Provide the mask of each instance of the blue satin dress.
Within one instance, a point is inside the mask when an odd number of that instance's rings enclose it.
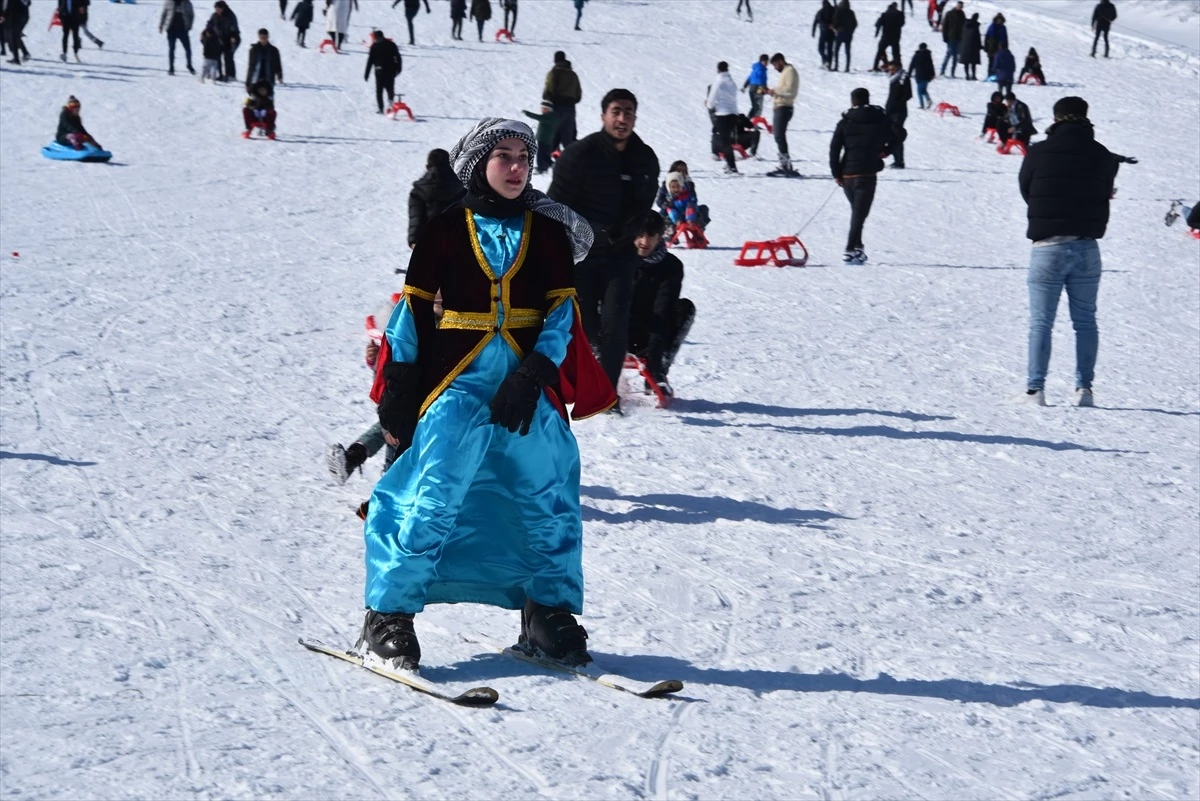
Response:
[[[371,495],[365,527],[366,557],[365,605],[374,611],[416,613],[429,603],[478,603],[513,609],[521,608],[527,599],[580,614],[583,601],[580,461],[577,443],[566,422],[543,393],[527,436],[511,432],[490,422],[490,402],[500,384],[520,366],[519,358],[505,339],[497,335],[436,399],[418,422],[411,447],[385,472]],[[474,215],[478,240],[488,264],[499,278],[512,266],[518,254],[524,217],[500,220]],[[570,340],[575,304],[563,301],[548,314],[534,349],[561,366]],[[416,362],[417,328],[407,302],[397,304],[386,330],[394,361]],[[505,309],[498,303],[496,326],[502,322]]]

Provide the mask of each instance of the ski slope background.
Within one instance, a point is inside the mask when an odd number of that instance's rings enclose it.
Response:
[[[1197,798],[1200,785],[1200,244],[1161,222],[1169,198],[1200,196],[1200,50],[1124,35],[1140,15],[1162,19],[1162,4],[1120,2],[1111,60],[1088,58],[1090,3],[1080,3],[1075,21],[1022,4],[967,3],[985,19],[1003,9],[1018,59],[1036,45],[1053,87],[1017,88],[1043,131],[1058,96],[1084,95],[1103,144],[1142,163],[1122,168],[1104,252],[1096,410],[1071,408],[1073,341],[1062,304],[1045,410],[1006,405],[1024,386],[1028,241],[1016,179],[1020,161],[975,140],[990,85],[937,79],[930,93],[962,108],[963,120],[910,109],[906,172],[884,172],[865,236],[870,265],[841,266],[848,206],[827,176],[827,140],[855,85],[885,98],[885,79],[868,73],[873,21],[887,3],[859,0],[853,74],[821,73],[810,29],[813,3],[756,1],[753,25],[735,20],[732,2],[591,2],[576,33],[569,2],[522,2],[517,44],[451,38],[446,3],[420,16],[399,84],[419,123],[377,117],[361,44],[373,25],[402,42],[403,14],[371,0],[353,17],[347,56],[300,49],[268,0],[235,4],[245,36],[265,25],[282,52],[287,84],[278,90],[279,142],[241,141],[241,89],[168,76],[158,3],[93,5],[91,26],[107,47],[83,49],[84,65],[58,63],[59,31],[45,32],[51,4],[35,0],[27,35],[34,62],[0,71],[0,789],[4,797],[450,798]],[[433,606],[417,618],[427,676],[457,686],[490,683],[503,697],[495,710],[457,710],[298,647],[297,635],[352,642],[362,621],[362,540],[352,507],[368,495],[380,462],[336,488],[321,464],[327,442],[349,442],[371,422],[362,320],[403,282],[407,193],[431,147],[449,147],[476,118],[535,109],[554,49],[565,49],[583,83],[580,132],[596,130],[603,91],[625,85],[642,101],[637,128],[664,164],[684,157],[713,216],[710,250],[681,252],[698,319],[672,373],[676,405],[581,423],[588,631],[599,659],[636,679],[682,678],[685,699],[649,702],[482,654],[462,634],[514,641],[518,613],[473,606]],[[805,181],[765,179],[771,161],[743,163],[744,177],[719,177],[702,100],[718,59],[729,60],[739,83],[757,54],[782,50],[799,68],[802,87],[789,141]],[[39,157],[68,94],[81,98],[86,126],[116,157],[111,165],[60,164]],[[812,217],[802,236],[813,255],[806,269],[741,269],[730,263],[743,240],[790,234]],[[925,40],[940,60],[944,47],[917,15],[905,30],[904,57]],[[1184,3],[1175,31],[1200,40],[1195,3]]]

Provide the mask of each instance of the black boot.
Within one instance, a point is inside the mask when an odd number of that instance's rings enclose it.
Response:
[[[399,613],[382,613],[367,609],[362,632],[356,646],[358,653],[367,657],[368,652],[382,659],[392,661],[396,669],[414,670],[418,668],[421,653],[413,622],[414,615]]]
[[[517,646],[534,655],[539,655],[574,666],[582,666],[591,662],[592,658],[586,649],[588,636],[586,630],[577,622],[572,614],[564,610],[541,605],[528,599],[522,612],[522,630]]]

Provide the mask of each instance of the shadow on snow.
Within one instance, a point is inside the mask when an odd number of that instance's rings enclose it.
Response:
[[[623,495],[607,487],[581,485],[581,496],[596,500],[619,501],[633,504],[634,508],[627,511],[611,512],[584,505],[582,511],[583,521],[598,521],[612,524],[649,521],[686,524],[704,524],[719,520],[738,521],[753,521],[771,524],[796,525],[825,529],[819,522],[837,519],[851,519],[830,511],[788,508],[780,509],[752,501],[742,501],[721,497],[708,497],[669,493],[660,493],[641,495]]]

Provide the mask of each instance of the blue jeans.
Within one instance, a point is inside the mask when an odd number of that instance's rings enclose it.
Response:
[[[381,448],[385,448],[384,472],[388,469],[396,458],[395,449],[386,443],[382,427],[377,421],[355,440],[366,448],[368,458],[374,456]]]
[[[924,109],[927,103],[932,107],[932,101],[928,93],[927,88],[930,82],[918,80],[916,82],[918,99],[920,108]]]
[[[946,42],[946,53],[940,69],[940,74],[944,76],[947,64],[951,62],[951,76],[953,77],[957,67],[960,42],[958,41]]]
[[[1100,251],[1096,240],[1083,239],[1051,245],[1032,248],[1028,277],[1030,305],[1030,320],[1028,342],[1028,389],[1043,390],[1051,353],[1051,334],[1060,296],[1064,287],[1068,295],[1069,311],[1076,337],[1076,388],[1091,388],[1098,348],[1098,328],[1095,320],[1098,291],[1102,269]]]

